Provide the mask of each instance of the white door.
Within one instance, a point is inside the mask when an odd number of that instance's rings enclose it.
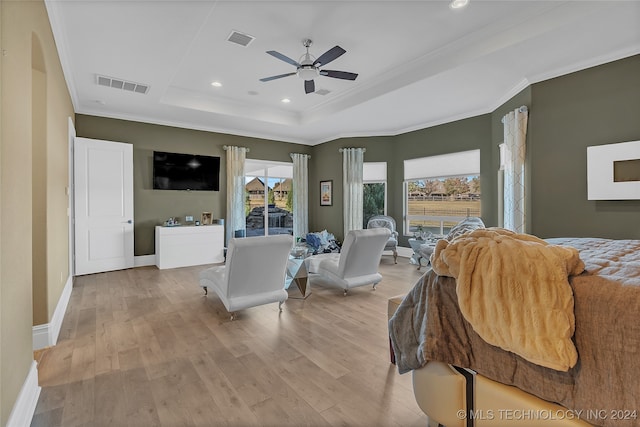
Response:
[[[134,266],[133,245],[133,171],[132,145],[77,137],[75,141],[74,153],[75,219],[75,274],[80,275],[129,268]]]

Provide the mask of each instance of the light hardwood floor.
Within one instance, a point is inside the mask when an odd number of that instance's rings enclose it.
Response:
[[[312,295],[305,300],[289,298],[280,314],[276,303],[240,311],[235,321],[231,321],[221,302],[213,292],[206,297],[198,284],[198,273],[207,266],[163,270],[148,267],[77,277],[57,345],[39,354],[39,382],[42,388],[32,426],[324,426],[427,426],[427,418],[419,409],[414,399],[410,374],[399,375],[388,359],[387,298],[409,291],[422,273],[402,257],[395,266],[391,256],[384,255],[379,269],[384,278],[375,291],[370,286],[353,289],[346,298],[341,290],[312,283]],[[293,297],[298,289],[290,289]]]

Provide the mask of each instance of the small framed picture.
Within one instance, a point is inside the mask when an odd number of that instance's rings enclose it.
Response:
[[[327,180],[323,181],[320,181],[320,206],[332,206],[332,180]]]
[[[212,224],[212,213],[210,212],[203,212],[201,216],[201,224],[204,225],[208,225]]]

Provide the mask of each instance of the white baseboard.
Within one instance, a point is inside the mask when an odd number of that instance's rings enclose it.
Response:
[[[50,346],[49,330],[50,324],[48,323],[46,324],[33,326],[33,333],[32,331],[33,339],[33,351],[45,348]]]
[[[410,248],[402,247],[398,246],[397,249],[398,256],[409,258],[413,255],[413,250]]]
[[[134,259],[134,266],[137,267],[148,266],[152,266],[156,265],[156,258],[155,254],[153,255],[135,256]]]
[[[47,324],[33,326],[33,350],[37,350],[55,345],[57,341],[61,328],[64,317],[71,294],[73,286],[73,278],[69,276],[63,290],[50,322]]]
[[[6,427],[22,427],[30,425],[36,408],[41,389],[38,385],[37,363],[33,360],[29,372],[13,406],[7,422]]]

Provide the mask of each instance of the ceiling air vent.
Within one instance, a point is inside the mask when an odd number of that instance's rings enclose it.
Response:
[[[227,39],[227,41],[238,44],[244,47],[246,47],[256,38],[252,36],[244,33],[242,33],[234,30],[230,34]]]
[[[97,75],[97,84],[101,86],[109,87],[143,94],[147,93],[149,89],[149,85],[132,82],[121,79],[114,78],[100,75]]]

